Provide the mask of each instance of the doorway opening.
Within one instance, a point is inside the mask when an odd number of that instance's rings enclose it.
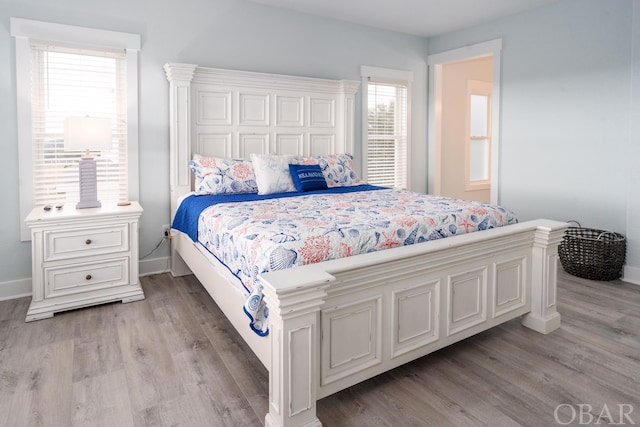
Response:
[[[429,133],[428,192],[432,194],[495,203],[499,203],[499,164],[500,54],[502,41],[499,39],[429,56]]]

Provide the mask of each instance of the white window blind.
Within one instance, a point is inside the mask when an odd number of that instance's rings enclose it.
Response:
[[[369,78],[367,96],[368,119],[367,160],[367,181],[371,184],[406,189],[407,185],[408,139],[408,112],[407,85],[393,83],[377,82]]]
[[[34,206],[56,203],[75,203],[78,199],[78,164],[82,151],[64,151],[64,119],[69,116],[86,116],[111,119],[113,140],[111,150],[92,153],[97,163],[98,197],[101,201],[127,200],[128,191],[126,55],[124,49],[119,51],[103,51],[72,48],[47,44],[31,43],[32,54],[31,83],[33,176]]]

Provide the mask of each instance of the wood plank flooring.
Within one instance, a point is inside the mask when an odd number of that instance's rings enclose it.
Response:
[[[114,303],[57,314],[52,318],[25,324],[24,320],[30,298],[0,302],[0,426],[262,426],[267,409],[268,374],[194,277],[172,278],[168,273],[141,278],[146,300],[127,304]],[[583,421],[604,424],[640,424],[640,287],[618,281],[600,282],[579,279],[560,271],[559,310],[562,315],[562,327],[547,337],[522,327],[517,319],[319,401],[318,416],[325,426],[543,426],[580,424],[580,403],[584,409]],[[612,419],[599,418],[605,406],[611,412]],[[626,418],[619,417],[621,407]]]

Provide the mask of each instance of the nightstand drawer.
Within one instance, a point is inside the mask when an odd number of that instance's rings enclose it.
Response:
[[[99,227],[83,229],[44,231],[44,262],[50,261],[75,258],[85,256],[106,254],[125,251],[129,251],[129,223],[117,224],[106,227]]]
[[[66,295],[92,291],[119,286],[129,285],[129,257],[125,257],[97,262],[46,268],[44,269],[45,283],[45,298],[57,297]]]

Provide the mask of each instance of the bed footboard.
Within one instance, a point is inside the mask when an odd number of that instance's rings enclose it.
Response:
[[[322,425],[316,415],[316,400],[499,324],[523,315],[523,325],[542,333],[549,333],[560,326],[560,316],[556,309],[557,248],[567,224],[548,220],[538,220],[477,233],[343,259],[266,273],[262,276],[265,297],[270,310],[270,354],[268,367],[270,378],[269,412],[264,423],[269,427],[308,426]]]

